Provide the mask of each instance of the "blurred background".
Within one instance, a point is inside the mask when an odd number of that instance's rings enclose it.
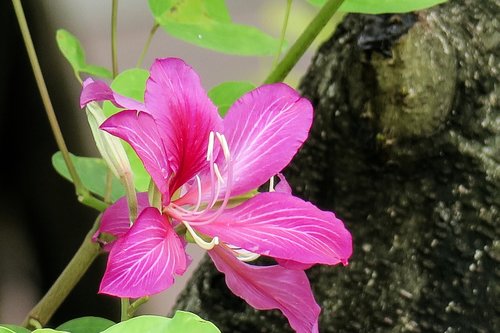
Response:
[[[75,252],[97,215],[95,211],[78,204],[71,184],[56,174],[51,165],[51,157],[57,149],[45,115],[10,1],[1,1],[0,12],[4,47],[0,57],[2,61],[0,81],[0,130],[2,153],[0,193],[0,323],[19,323],[57,277]],[[80,1],[56,0],[23,1],[24,7],[47,84],[67,145],[72,153],[85,156],[98,156],[87,123],[86,116],[79,108],[80,84],[76,81],[70,66],[59,52],[55,40],[56,29],[63,28],[74,34],[82,42],[88,63],[111,68],[110,26],[111,1],[93,0]],[[228,80],[248,80],[257,85],[264,80],[273,65],[274,57],[243,57],[226,55],[197,47],[171,37],[160,29],[155,35],[143,64],[147,69],[156,57],[181,57],[197,71],[206,89]],[[118,12],[118,62],[120,71],[134,67],[154,22],[146,1],[120,0]],[[98,285],[105,266],[106,256],[100,257],[57,313],[52,322],[56,325],[75,317],[87,315],[104,316],[117,321],[119,313],[117,300],[97,294]],[[254,25],[278,39],[285,12],[286,0],[226,0],[233,19],[236,23]],[[191,248],[190,252],[194,260],[188,272],[177,280],[175,287],[153,298],[141,308],[142,312],[166,315],[174,302],[176,295],[190,276],[202,254],[199,250]],[[293,2],[286,38],[290,46],[318,10],[303,0]],[[333,21],[285,81],[295,87],[309,64],[313,51],[334,29]]]

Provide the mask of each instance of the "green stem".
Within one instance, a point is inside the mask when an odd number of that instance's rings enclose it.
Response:
[[[308,48],[327,23],[336,12],[344,0],[329,0],[320,10],[313,20],[310,23],[280,62],[273,70],[263,83],[274,83],[283,81]]]
[[[118,74],[117,50],[117,40],[116,36],[117,32],[117,20],[118,4],[118,0],[112,0],[112,6],[111,29],[111,44],[112,60],[112,64],[113,78],[117,76]]]
[[[280,39],[280,43],[279,45],[277,54],[273,64],[273,68],[275,68],[278,63],[281,56],[281,54],[285,38],[288,22],[291,9],[292,1],[294,0],[287,0],[287,3],[285,11],[285,15],[281,31]]]
[[[128,317],[131,318],[132,318],[139,307],[149,301],[149,296],[144,296],[146,297],[142,297],[133,302],[129,307],[128,312]]]
[[[144,46],[136,65],[137,68],[140,68],[151,43],[152,40],[155,34],[159,27],[159,23],[155,23],[151,29],[147,40]]]
[[[79,248],[69,263],[49,290],[33,309],[29,313],[23,322],[23,326],[34,329],[38,326],[45,326],[52,316],[83,276],[90,266],[100,253],[100,246],[92,241],[92,237],[96,230],[100,221],[100,216],[94,224],[93,228],[89,231]]]
[[[13,5],[27,51],[32,67],[37,85],[39,90],[46,113],[57,145],[62,154],[63,158],[74,184],[76,193],[79,201],[89,206],[101,211],[105,209],[106,205],[101,201],[93,197],[90,192],[86,189],[78,175],[75,167],[72,161],[57,120],[53,106],[51,102],[41,69],[28,26],[24,13],[22,5],[20,0],[12,0]]]
[[[129,298],[121,298],[121,321],[125,321],[129,319],[130,319],[129,312],[130,305],[130,301]]]

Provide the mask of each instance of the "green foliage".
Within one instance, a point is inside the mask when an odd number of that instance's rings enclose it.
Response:
[[[56,330],[48,328],[44,328],[42,329],[37,329],[32,332],[35,333],[69,333],[71,332]]]
[[[146,83],[150,73],[146,70],[137,68],[133,68],[124,71],[117,75],[111,84],[111,88],[116,92],[124,96],[130,97],[143,102]],[[134,175],[134,183],[137,190],[142,192],[147,191],[150,179],[149,175],[146,171],[141,161],[133,149],[127,143],[123,142],[124,147]],[[104,114],[109,117],[110,115],[114,114],[120,110],[111,103],[106,101],[103,105]]]
[[[231,81],[222,83],[214,87],[208,92],[208,96],[217,107],[220,115],[224,116],[231,105],[240,97],[247,92],[256,88],[251,82],[245,81]]]
[[[0,325],[0,333],[30,333],[31,331],[23,327],[15,325],[11,325],[4,324]]]
[[[108,169],[104,160],[100,158],[81,157],[73,155],[70,156],[75,166],[76,170],[84,185],[86,187],[92,192],[102,197],[105,197],[108,173]],[[72,181],[68,170],[64,162],[63,157],[61,152],[57,152],[52,157],[52,162],[53,166],[59,174],[70,181]],[[114,202],[125,194],[124,188],[116,177],[112,176],[111,199]]]
[[[149,6],[156,21],[166,32],[172,36],[199,46],[228,54],[243,55],[273,55],[277,52],[280,41],[254,27],[232,23],[228,10],[223,0],[193,0],[189,1],[179,0],[149,0]]]
[[[394,13],[402,13],[420,10],[427,8],[446,2],[448,0],[345,0],[339,9],[339,11],[347,12],[371,14]],[[328,1],[326,0],[306,0],[316,6],[321,6]]]
[[[79,77],[79,73],[86,73],[95,76],[106,78],[111,78],[112,74],[109,70],[103,67],[87,64],[85,58],[85,53],[81,44],[77,38],[73,35],[67,31],[63,29],[59,29],[56,34],[56,39],[58,46],[64,57],[68,60],[72,67],[74,71],[76,76]]]
[[[57,327],[56,329],[66,331],[72,333],[99,333],[105,330],[115,324],[113,321],[104,318],[96,317],[80,317],[82,318],[77,318],[69,321]]]
[[[202,319],[196,315],[188,312],[177,311],[173,318],[167,318],[158,316],[146,315],[133,318],[115,325],[102,332],[103,333],[180,333],[220,333],[216,326],[209,322]]]

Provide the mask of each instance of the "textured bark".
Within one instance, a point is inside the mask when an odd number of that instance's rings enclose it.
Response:
[[[500,121],[499,101],[500,45],[499,0],[475,1],[456,0],[434,9],[404,16],[349,16],[329,42],[322,46],[302,82],[301,90],[315,105],[316,114],[310,138],[286,173],[297,194],[314,202],[324,209],[334,210],[347,224],[354,237],[355,251],[348,267],[314,267],[308,271],[318,301],[323,309],[319,328],[323,332],[500,332],[500,265],[499,214],[500,204]],[[178,308],[193,311],[217,324],[223,332],[289,332],[286,322],[277,311],[254,311],[228,292],[223,279],[208,262],[203,264],[178,302]]]

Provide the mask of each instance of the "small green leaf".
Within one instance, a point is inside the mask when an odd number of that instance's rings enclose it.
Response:
[[[345,0],[339,9],[339,11],[348,12],[370,14],[395,13],[403,13],[420,10],[427,8],[446,2],[448,0]],[[328,0],[309,0],[307,1],[316,6],[321,6]]]
[[[192,313],[183,311],[177,311],[172,319],[171,324],[169,328],[169,333],[174,333],[178,332],[187,333],[220,333],[220,330],[212,323],[203,319],[196,315]]]
[[[102,67],[87,64],[85,58],[85,54],[84,50],[79,41],[74,35],[67,31],[63,29],[59,29],[56,33],[56,40],[59,48],[61,52],[71,65],[73,69],[76,74],[83,72],[96,76],[107,78],[112,78],[112,73],[108,70]]]
[[[0,333],[12,332],[15,333],[30,333],[31,331],[23,327],[15,325],[3,324],[1,324],[0,327]],[[7,329],[9,329],[9,331],[2,331],[2,328]]]
[[[74,319],[67,322],[57,327],[56,329],[61,330],[67,331],[71,333],[99,333],[110,327],[115,324],[113,321],[103,318],[98,317],[94,317],[88,316],[90,317],[83,317]]]
[[[256,88],[251,82],[245,81],[228,81],[220,84],[214,87],[208,92],[208,96],[217,107],[220,115],[224,116],[231,105],[239,98],[244,94]]]
[[[177,0],[162,1],[158,0],[150,0],[149,5],[155,19],[166,32],[175,37],[202,47],[230,54],[245,55],[274,55],[279,47],[279,40],[276,39],[254,27],[232,23],[229,14],[223,0],[193,0],[189,1]]]
[[[143,102],[145,90],[146,82],[149,76],[149,72],[143,69],[133,68],[124,71],[117,75],[111,84],[111,88],[116,92],[124,96],[132,98],[137,100]],[[147,191],[150,179],[149,175],[146,171],[141,160],[139,158],[133,149],[127,143],[123,142],[124,147],[128,157],[134,177],[134,183],[137,190],[142,192]],[[104,114],[108,117],[121,110],[109,102],[104,102],[103,107]]]
[[[168,329],[171,319],[159,316],[146,315],[135,317],[123,322],[118,323],[103,331],[102,333],[165,333],[170,332],[166,329]]]
[[[75,166],[76,170],[82,181],[84,186],[88,188],[92,192],[102,197],[105,196],[108,173],[108,169],[104,160],[100,158],[82,157],[76,156],[71,154],[71,158]],[[63,159],[61,152],[57,152],[52,157],[52,163],[57,172],[71,182],[71,178]],[[112,180],[111,199],[114,202],[125,194],[123,186],[115,176]]]

